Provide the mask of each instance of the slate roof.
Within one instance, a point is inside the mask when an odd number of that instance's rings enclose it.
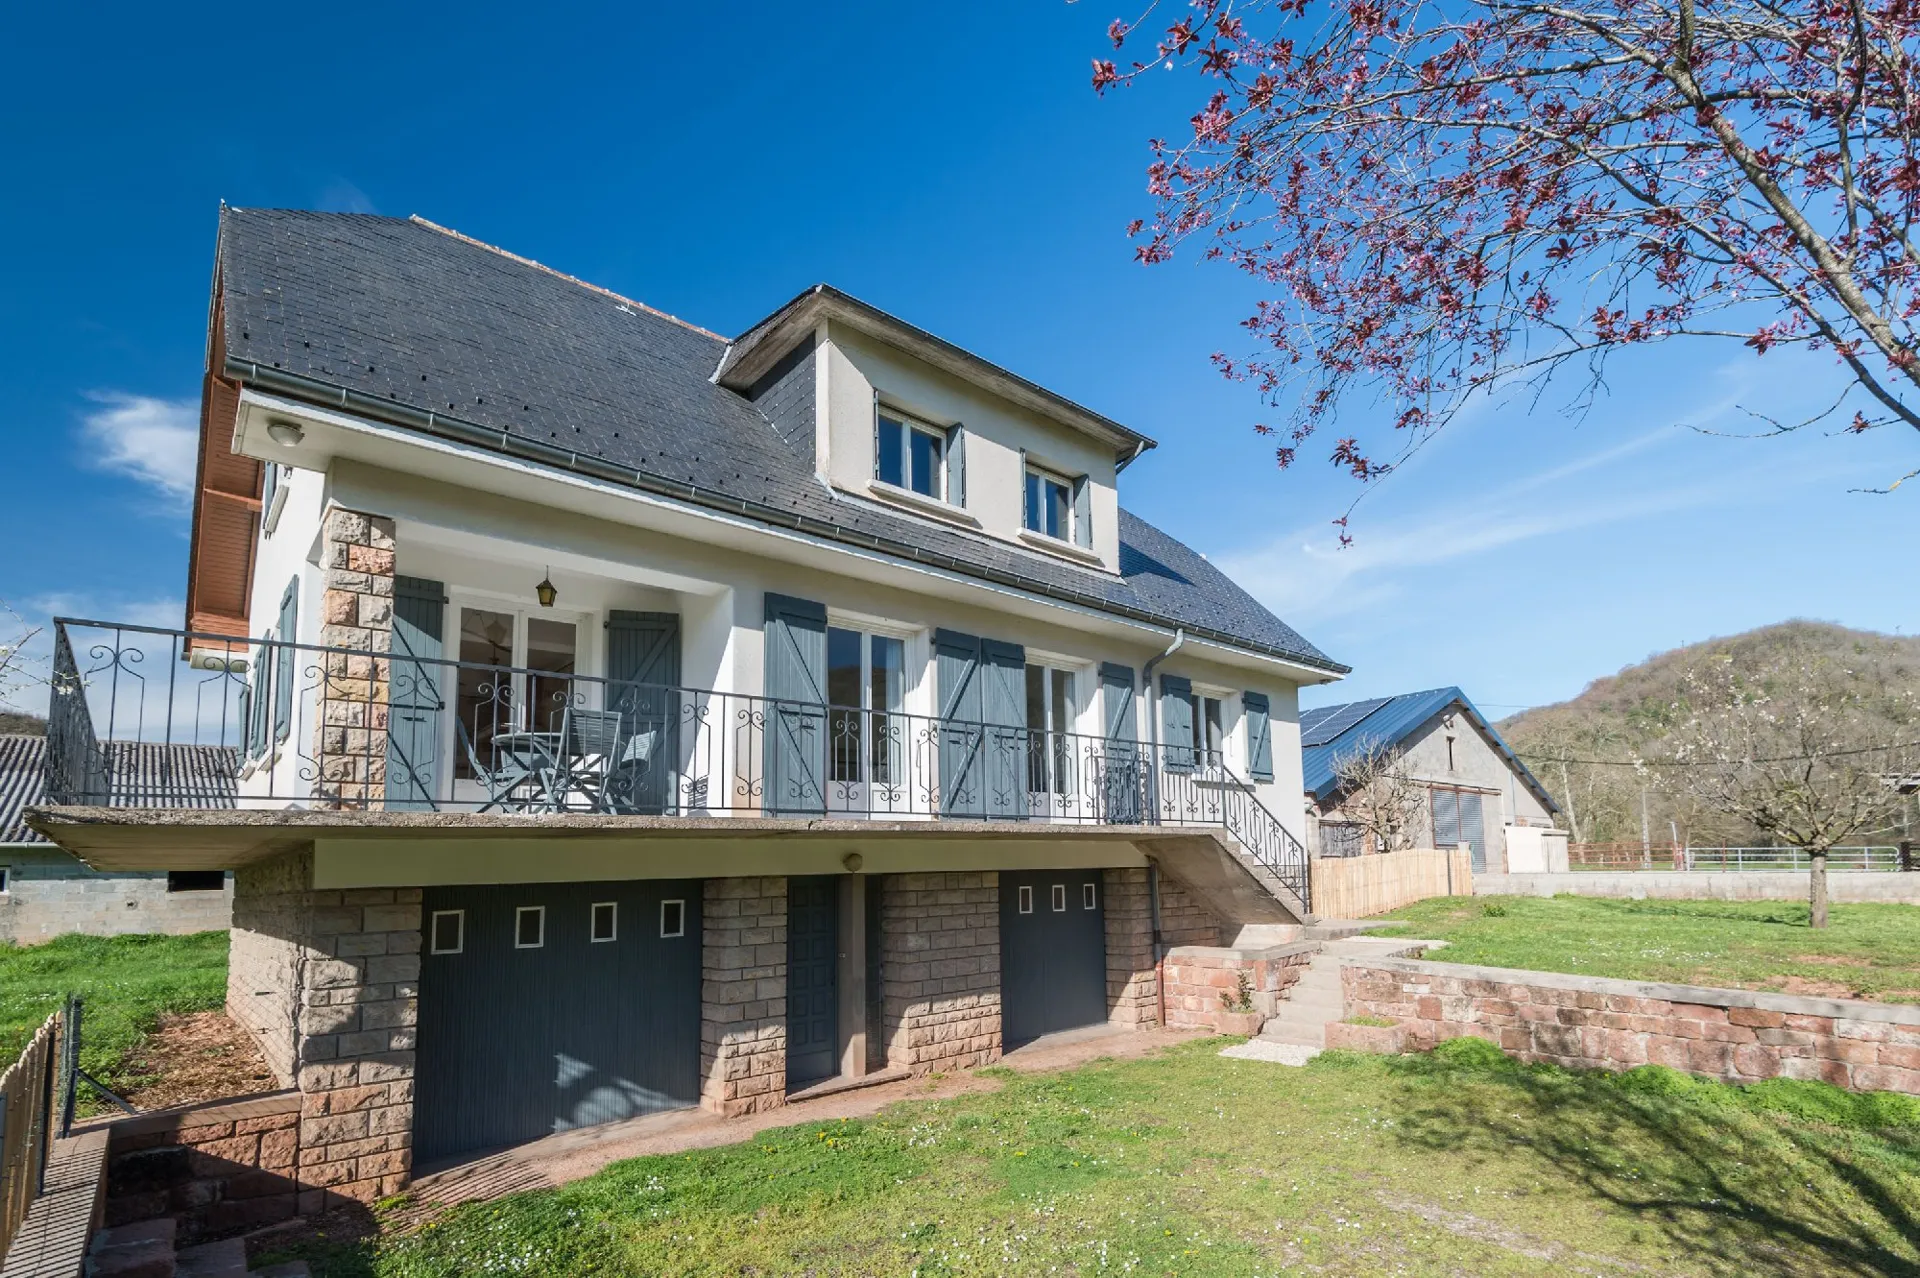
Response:
[[[712,382],[728,339],[418,219],[278,210],[224,209],[219,252],[227,374],[261,388],[740,515],[1088,606],[1336,673],[1347,672],[1179,541],[1123,510],[1119,579],[999,540],[913,517],[829,490],[747,399]]]
[[[236,808],[238,755],[233,748],[129,741],[105,742],[110,792],[109,807]],[[0,734],[0,845],[48,842],[23,822],[25,808],[44,802],[46,737]]]
[[[1338,792],[1337,764],[1343,759],[1382,747],[1399,745],[1448,708],[1458,706],[1550,812],[1558,814],[1559,806],[1483,715],[1458,687],[1447,687],[1389,697],[1322,707],[1300,713],[1305,790],[1317,802],[1324,803]]]

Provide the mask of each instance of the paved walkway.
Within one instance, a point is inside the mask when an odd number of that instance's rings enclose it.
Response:
[[[681,1110],[561,1133],[422,1175],[413,1185],[414,1206],[404,1213],[403,1228],[454,1204],[555,1186],[586,1177],[617,1160],[741,1143],[765,1129],[872,1115],[901,1100],[942,1098],[998,1088],[999,1080],[970,1071],[950,1075],[922,1077],[840,1092],[753,1115],[724,1119],[698,1109]],[[1169,1045],[1205,1035],[1202,1031],[1133,1030],[1101,1026],[1044,1037],[1007,1054],[1000,1064],[1023,1073],[1072,1068],[1100,1058],[1129,1059],[1149,1055]]]
[[[1308,1055],[1296,1060],[1297,1052],[1278,1054],[1227,1050],[1234,1054],[1253,1059],[1280,1060],[1284,1063],[1300,1064],[1325,1047],[1325,1026],[1344,1015],[1340,970],[1345,959],[1390,957],[1409,950],[1438,948],[1439,942],[1394,938],[1353,936],[1326,942],[1280,1004],[1276,1015],[1267,1021],[1257,1039],[1249,1043],[1308,1050]]]

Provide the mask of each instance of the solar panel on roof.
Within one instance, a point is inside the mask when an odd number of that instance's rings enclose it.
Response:
[[[1390,702],[1394,698],[1378,698],[1325,708],[1313,714],[1319,716],[1302,715],[1302,747],[1315,747],[1329,744]]]

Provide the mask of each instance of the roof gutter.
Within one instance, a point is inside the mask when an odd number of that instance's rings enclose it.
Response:
[[[1045,584],[1018,574],[980,566],[902,542],[635,469],[430,410],[425,410],[229,355],[223,369],[229,377],[325,407],[333,407],[401,427],[490,450],[714,510],[872,550],[1032,594],[1036,594],[1182,634],[1187,633],[1230,648],[1338,675],[1349,673],[1351,668],[1207,629],[1191,627],[1145,610],[1117,604],[1090,593]]]

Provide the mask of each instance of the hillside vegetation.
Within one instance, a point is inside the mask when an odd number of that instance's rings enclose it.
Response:
[[[1836,693],[1846,688],[1881,694],[1920,687],[1920,638],[1887,635],[1816,622],[1795,620],[1664,652],[1593,683],[1571,701],[1531,709],[1498,723],[1499,731],[1560,802],[1577,841],[1608,842],[1641,838],[1643,778],[1631,767],[1578,762],[1582,760],[1629,761],[1667,731],[1688,668],[1710,658],[1724,659],[1739,667],[1761,667],[1783,658],[1801,659],[1823,671]],[[1673,828],[1696,844],[1765,842],[1753,833],[1684,806],[1649,788],[1645,800],[1653,839],[1665,842]]]

